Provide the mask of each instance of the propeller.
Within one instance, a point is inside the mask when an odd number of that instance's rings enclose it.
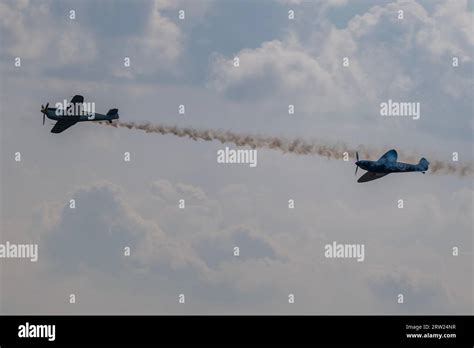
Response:
[[[359,167],[357,164],[359,160],[359,156],[357,150],[356,153],[356,158],[357,162],[356,160],[356,165],[355,176],[357,173],[357,171]]]
[[[43,126],[45,123],[45,119],[47,112],[49,104],[49,101],[46,105],[46,106],[41,105],[41,111],[43,115]]]

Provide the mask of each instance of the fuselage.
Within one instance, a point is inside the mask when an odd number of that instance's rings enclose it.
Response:
[[[71,115],[63,114],[63,109],[51,108],[46,109],[46,115],[49,119],[58,121],[66,119],[69,120],[73,120],[77,122],[90,121],[104,121],[111,120],[119,118],[118,114],[106,115],[98,113],[92,113],[85,111],[78,115]]]
[[[365,170],[370,172],[379,173],[405,172],[425,171],[428,168],[423,168],[418,164],[410,164],[401,162],[379,161],[361,160],[356,162],[356,165]]]

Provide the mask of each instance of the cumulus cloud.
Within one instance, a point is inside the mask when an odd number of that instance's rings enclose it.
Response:
[[[128,270],[161,274],[194,273],[196,278],[206,279],[210,277],[219,278],[219,274],[210,274],[211,269],[215,269],[222,263],[252,259],[277,258],[276,253],[271,243],[242,225],[204,234],[192,235],[193,230],[188,230],[188,236],[176,235],[174,229],[163,229],[155,219],[145,219],[123,200],[124,193],[116,186],[105,182],[80,188],[73,193],[76,206],[73,210],[68,205],[63,207],[53,227],[49,218],[45,223],[49,230],[42,242],[47,249],[48,256],[54,267],[66,273],[76,274],[88,269],[116,274]],[[169,204],[167,199],[184,192],[189,193],[184,197],[206,197],[201,189],[191,185],[173,184],[163,179],[154,182],[152,188],[154,196],[162,199],[159,206],[164,207]],[[235,245],[241,249],[241,257],[235,258],[233,254]],[[130,262],[124,255],[124,247],[130,247]],[[198,229],[200,224],[191,218],[194,229]],[[191,210],[190,215],[197,214]]]
[[[196,248],[199,255],[206,263],[208,267],[215,268],[223,262],[229,262],[233,259],[240,261],[252,259],[277,259],[277,253],[271,242],[261,236],[257,235],[244,226],[237,226],[229,229],[220,231],[213,235],[204,237],[196,241]],[[236,247],[238,248],[238,258],[233,254]]]
[[[48,66],[48,70],[61,74],[80,72],[84,76],[94,77],[94,72],[99,70],[108,72],[110,77],[129,78],[160,73],[176,73],[175,66],[182,54],[186,39],[182,29],[177,23],[178,8],[188,10],[188,22],[196,21],[196,17],[204,16],[210,2],[204,1],[200,7],[180,2],[158,0],[141,4],[141,8],[149,7],[145,12],[133,4],[121,4],[130,10],[124,13],[116,9],[111,2],[102,4],[87,2],[74,4],[68,7],[57,1],[5,1],[0,4],[2,39],[3,48],[10,58],[21,57],[30,71],[40,72],[40,61]],[[124,67],[124,57],[129,57],[131,61],[130,67]],[[125,32],[116,27],[127,21]],[[69,19],[69,10],[74,10],[76,19]],[[105,14],[112,18],[112,22],[100,16]],[[176,20],[170,17],[171,13],[176,15]],[[66,66],[71,69],[65,71]]]
[[[121,117],[160,117],[167,112],[173,115],[182,99],[204,118],[185,118],[186,125],[217,124],[224,129],[249,131],[260,122],[266,127],[255,131],[275,136],[291,130],[299,136],[338,136],[343,129],[366,142],[387,141],[398,145],[417,142],[423,153],[449,135],[447,130],[470,116],[470,71],[472,35],[465,31],[471,14],[463,12],[465,2],[437,2],[427,8],[410,1],[373,7],[356,16],[351,3],[330,9],[351,15],[343,25],[331,23],[329,15],[311,1],[271,7],[285,16],[290,5],[297,9],[297,20],[281,31],[241,38],[240,68],[233,68],[231,50],[221,46],[229,39],[225,34],[212,49],[216,52],[208,91],[200,86],[171,86],[160,79],[158,88],[155,84],[97,84],[112,73],[131,78],[180,64],[188,43],[204,40],[190,22],[203,14],[200,1],[164,1],[145,3],[154,11],[132,9],[130,2],[116,8],[108,3],[77,2],[82,32],[70,23],[56,34],[56,23],[37,20],[30,11],[50,19],[63,10],[43,2],[0,2],[6,56],[22,51],[37,63],[38,72],[49,76],[52,66],[83,67],[81,73],[69,68],[72,77],[64,80],[50,79],[40,84],[12,75],[2,101],[19,117],[9,118],[5,154],[21,149],[24,160],[19,167],[6,156],[4,163],[4,237],[39,242],[39,265],[19,264],[2,272],[2,298],[8,313],[28,312],[121,313],[280,313],[369,314],[397,311],[395,292],[405,293],[404,313],[444,313],[472,307],[472,276],[472,190],[467,179],[416,174],[392,175],[363,187],[354,182],[352,163],[288,156],[262,149],[256,170],[235,166],[214,166],[216,143],[185,142],[171,137],[142,137],[139,133],[82,125],[59,138],[38,130],[40,123],[31,122],[31,112],[47,92],[60,94],[69,87],[83,90],[108,104],[115,104],[119,95],[128,109]],[[433,113],[426,111],[435,127],[444,128],[442,136],[426,144],[420,131],[408,134],[403,127],[400,143],[391,138],[397,129],[382,134],[372,118],[374,105],[391,96],[407,98],[427,97],[439,101]],[[366,243],[366,262],[324,259],[324,245],[333,241]],[[124,76],[114,70],[129,53],[133,66]],[[124,171],[121,151],[133,151],[133,163]],[[290,102],[296,104],[297,118],[280,117]],[[448,67],[453,54],[459,55],[461,64],[454,76]],[[65,299],[72,290],[79,294],[76,306],[68,306]],[[96,53],[77,62],[76,47]],[[186,23],[182,25],[175,18],[180,7],[186,10]],[[461,257],[449,257],[452,246],[461,245]],[[143,72],[137,67],[133,49],[143,58]],[[45,49],[55,49],[63,44],[63,55],[50,55]],[[406,10],[404,23],[395,19],[400,6]],[[80,15],[109,13],[103,21]],[[186,306],[177,305],[177,294],[186,293]],[[451,141],[442,153],[449,155],[458,148]],[[342,56],[350,57],[350,70],[342,67]],[[295,293],[296,304],[288,305],[288,293]],[[400,197],[405,200],[405,209],[395,208]],[[162,110],[154,115],[158,93]],[[109,183],[91,184],[104,178],[124,186]],[[295,198],[296,209],[288,209],[289,198]],[[69,209],[68,199],[76,199],[76,209]],[[74,42],[93,35],[93,47],[90,42]],[[123,256],[125,246],[131,247],[131,257]],[[186,209],[179,209],[178,200],[185,199]],[[207,28],[220,28],[213,22],[202,24]],[[240,257],[233,256],[235,245],[240,248]],[[270,41],[254,45],[263,36]],[[193,47],[186,59],[195,59]],[[128,18],[121,23],[113,22],[117,18]],[[92,77],[86,71],[101,71]]]
[[[295,37],[284,42],[277,40],[263,43],[261,47],[254,50],[243,50],[237,54],[240,61],[240,67],[233,67],[233,59],[227,59],[221,56],[217,56],[211,77],[211,86],[230,97],[239,100],[246,99],[257,100],[277,95],[287,95],[289,99],[303,95],[312,94],[313,99],[323,100],[337,97],[339,94],[332,76],[321,66],[319,62],[304,51]],[[319,109],[328,107],[328,103],[320,103]]]
[[[177,201],[177,199],[189,199],[195,202],[203,201],[207,199],[206,195],[201,188],[186,184],[182,183],[178,183],[174,185],[169,181],[162,179],[155,181],[151,184],[151,192],[156,198]]]
[[[54,2],[48,1],[35,2],[23,1],[3,1],[0,5],[0,13],[2,17],[1,26],[3,36],[2,47],[7,53],[9,57],[21,57],[26,66],[37,65],[32,62],[40,60],[46,60],[49,66],[60,66],[70,64],[86,64],[96,60],[98,50],[95,38],[87,28],[78,24],[73,21],[67,22],[69,12],[62,13],[64,18],[56,18],[51,12]]]
[[[417,274],[404,273],[384,274],[375,274],[368,278],[369,290],[376,296],[377,300],[381,302],[385,305],[388,303],[392,303],[391,307],[393,312],[411,313],[414,312],[419,314],[432,312],[433,307],[452,308],[451,301],[445,288],[439,280]],[[403,294],[403,304],[397,304],[399,294]]]
[[[105,183],[78,189],[73,195],[76,206],[73,210],[68,205],[63,207],[57,224],[52,227],[43,241],[54,266],[68,272],[79,272],[83,267],[106,272],[115,272],[122,271],[128,267],[139,269],[149,269],[154,267],[177,268],[191,266],[199,263],[187,249],[186,243],[181,243],[166,235],[157,223],[144,219],[124,201],[117,186]],[[131,248],[129,264],[123,253],[126,247]]]
[[[306,23],[290,28],[284,38],[262,43],[259,48],[242,50],[234,55],[240,59],[240,67],[233,67],[233,57],[215,56],[209,78],[209,86],[229,98],[244,101],[263,103],[269,100],[284,100],[296,105],[299,114],[318,115],[321,122],[326,123],[344,121],[345,126],[350,127],[353,122],[360,123],[361,118],[371,118],[370,128],[378,132],[388,126],[393,131],[394,124],[403,129],[417,127],[414,123],[400,125],[400,119],[383,122],[379,114],[379,104],[387,99],[422,102],[423,118],[429,119],[431,123],[423,123],[419,129],[439,135],[441,129],[466,129],[470,124],[469,87],[472,83],[472,52],[474,37],[467,28],[472,21],[474,14],[466,9],[466,2],[440,2],[431,13],[413,0],[374,6],[365,13],[353,16],[344,27],[340,28],[331,23],[327,16],[311,26]],[[445,115],[455,112],[457,124],[449,123]],[[460,65],[456,70],[452,66],[452,57],[459,57]],[[349,58],[349,67],[343,67],[343,57]],[[399,10],[404,11],[404,19],[398,19]],[[353,117],[354,109],[361,117]]]
[[[73,210],[67,205],[62,207],[59,220],[55,226],[48,233],[45,243],[48,249],[48,253],[55,265],[69,272],[73,271],[78,272],[82,266],[108,271],[120,269],[124,247],[128,246],[132,248],[136,247],[138,240],[153,228],[140,220],[118,196],[118,189],[109,183],[95,186],[81,188],[72,194],[77,205]],[[155,237],[160,238],[159,230]]]
[[[145,32],[138,36],[126,40],[124,52],[130,52],[126,55],[134,59],[129,70],[139,75],[148,74],[152,74],[158,71],[163,71],[163,67],[170,68],[182,52],[184,38],[181,29],[169,18],[163,15],[161,12],[171,6],[168,2],[158,1],[154,1],[149,11],[149,15],[145,28]],[[119,75],[125,69],[117,69],[116,71]]]
[[[150,196],[141,196],[142,202],[134,202],[124,188],[105,182],[77,188],[69,195],[76,200],[76,209],[70,209],[68,205],[48,204],[48,217],[43,220],[46,231],[40,241],[40,248],[52,275],[51,284],[68,279],[101,279],[100,286],[107,290],[111,284],[121,284],[122,292],[114,299],[109,298],[107,302],[116,312],[123,300],[133,309],[140,308],[140,301],[130,299],[136,292],[145,295],[159,287],[161,300],[171,301],[183,291],[194,306],[187,308],[192,313],[338,313],[383,313],[403,310],[407,313],[428,313],[449,311],[459,307],[465,294],[447,283],[444,272],[437,279],[429,274],[420,275],[427,268],[417,255],[421,252],[427,264],[439,262],[440,255],[448,251],[433,244],[442,229],[453,229],[440,218],[443,208],[435,198],[406,196],[409,215],[394,216],[392,210],[356,210],[348,197],[322,203],[300,199],[295,215],[281,212],[274,225],[271,218],[241,224],[214,208],[238,198],[227,214],[238,216],[252,215],[252,211],[240,206],[240,196],[248,198],[250,192],[241,185],[231,185],[211,195],[201,187],[187,183],[175,182],[160,178],[149,184]],[[366,242],[366,264],[361,265],[342,260],[326,260],[323,256],[324,245],[334,240]],[[463,210],[452,219],[468,219],[469,192],[460,191],[442,205],[458,204]],[[275,206],[269,203],[279,200],[272,192],[262,196],[259,216],[275,216]],[[420,235],[416,227],[438,218],[439,231],[431,228]],[[462,231],[450,239],[443,235],[442,246],[454,238],[461,241],[467,229],[458,224]],[[176,208],[177,197],[183,197],[192,204],[184,210]],[[405,295],[406,306],[401,309],[394,304],[398,292]],[[294,307],[284,306],[289,293],[296,293],[297,303]],[[397,269],[411,266],[419,270],[397,276]],[[160,313],[174,313],[176,309],[159,307]],[[125,257],[122,250],[126,246],[131,247],[131,256]],[[337,210],[344,219],[333,220],[332,212]],[[110,311],[96,302],[94,311]],[[371,265],[377,265],[379,272],[371,273]],[[234,247],[239,247],[240,256],[234,256]],[[395,219],[397,223],[387,226],[386,221]],[[310,217],[317,211],[319,217],[313,221]],[[348,225],[352,225],[350,235],[346,234]],[[392,190],[386,190],[385,195],[392,196]],[[90,299],[79,308],[87,308]],[[153,208],[148,213],[144,206]],[[372,228],[367,231],[367,220]]]
[[[196,211],[182,212],[181,221],[192,220],[186,235],[177,233],[173,226],[162,226],[156,218],[146,218],[135,208],[125,202],[126,191],[114,185],[105,182],[78,188],[72,195],[76,201],[76,209],[61,206],[59,216],[51,227],[51,220],[46,220],[48,229],[39,247],[44,247],[48,263],[60,278],[90,277],[92,272],[118,281],[126,274],[125,279],[134,283],[136,287],[145,286],[150,289],[159,282],[172,293],[184,291],[198,304],[211,303],[220,306],[224,304],[234,310],[251,312],[257,301],[266,300],[265,310],[269,310],[274,297],[283,297],[281,291],[272,291],[272,284],[289,269],[288,256],[262,231],[243,225],[229,225],[221,219],[220,227],[205,233],[194,233],[202,222],[195,220]],[[159,211],[169,205],[168,199],[184,190],[194,196],[197,191],[201,197],[205,194],[200,188],[159,179],[153,182],[152,189]],[[123,251],[126,246],[130,247],[131,255],[125,258]],[[234,247],[239,247],[239,256],[234,255]],[[286,276],[277,282],[285,283]],[[146,274],[147,281],[142,280]]]
[[[472,47],[474,47],[474,35],[472,35],[472,23],[474,19],[474,13],[467,10],[467,1],[446,1],[437,5],[431,18],[426,18],[423,25],[416,34],[417,43],[421,46],[425,46],[433,56],[439,59],[448,59],[454,56],[459,58],[461,62],[468,62],[472,61]]]

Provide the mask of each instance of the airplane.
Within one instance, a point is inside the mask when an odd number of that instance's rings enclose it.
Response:
[[[363,160],[359,160],[358,152],[356,152],[356,167],[355,176],[359,167],[367,171],[367,172],[358,179],[359,184],[360,183],[371,181],[385,176],[391,173],[410,172],[421,172],[424,174],[428,170],[429,162],[425,158],[421,158],[418,164],[410,164],[399,162],[397,162],[398,155],[396,150],[392,149],[387,152],[377,161]]]
[[[80,95],[75,95],[65,109],[59,108],[49,108],[49,101],[45,106],[41,105],[41,111],[43,115],[43,126],[45,123],[45,118],[47,117],[52,120],[56,120],[57,122],[51,130],[51,133],[61,133],[78,122],[91,121],[109,121],[111,124],[113,119],[119,119],[118,108],[110,109],[106,115],[93,112],[85,112],[82,108],[84,101],[84,97]]]

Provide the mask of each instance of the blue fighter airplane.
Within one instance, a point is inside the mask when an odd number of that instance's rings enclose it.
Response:
[[[367,172],[358,179],[359,183],[371,181],[387,175],[391,173],[408,172],[421,172],[424,174],[428,170],[429,162],[425,158],[421,158],[418,164],[410,164],[399,162],[397,162],[398,155],[395,149],[387,151],[378,161],[363,160],[359,160],[359,156],[356,151],[356,168],[355,175],[359,167],[367,171]]]
[[[113,119],[119,119],[118,108],[110,109],[106,115],[98,113],[87,111],[84,110],[84,97],[80,95],[75,95],[71,100],[69,104],[60,108],[49,108],[49,103],[47,103],[45,107],[41,104],[41,111],[43,115],[43,126],[47,117],[52,120],[56,120],[57,122],[51,130],[52,133],[60,133],[78,122],[91,121],[109,121],[111,124]],[[63,103],[67,103],[66,99]]]

